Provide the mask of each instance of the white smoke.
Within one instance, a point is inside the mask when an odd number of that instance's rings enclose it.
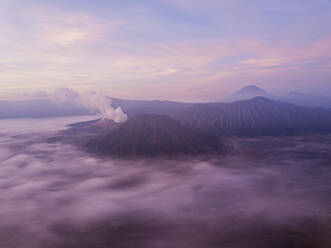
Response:
[[[124,122],[127,120],[127,116],[122,110],[120,106],[115,109],[111,106],[112,102],[110,98],[104,95],[93,92],[83,93],[79,93],[70,89],[66,88],[60,88],[50,95],[50,99],[59,104],[71,103],[78,107],[86,110],[91,113],[95,113],[99,115],[104,119],[110,119],[116,122]]]

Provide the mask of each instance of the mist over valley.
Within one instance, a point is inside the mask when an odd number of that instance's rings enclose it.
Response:
[[[44,121],[37,119],[8,120],[1,122],[1,141],[0,198],[1,231],[0,246],[5,247],[130,247],[218,247],[226,244],[230,247],[313,247],[330,247],[331,221],[330,187],[331,135],[321,135],[247,138],[243,137],[229,137],[222,140],[231,148],[226,155],[215,156],[207,159],[198,157],[181,159],[149,158],[134,160],[100,158],[85,152],[78,146],[61,142],[54,142],[51,138],[63,132],[67,124],[83,121],[94,120],[94,116],[69,118],[55,118]]]

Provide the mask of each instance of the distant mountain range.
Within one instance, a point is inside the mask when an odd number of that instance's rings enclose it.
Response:
[[[68,103],[69,104],[57,104],[51,100],[45,99],[40,99],[36,100],[12,101],[0,101],[0,119],[21,118],[46,118],[50,117],[71,116],[77,116],[86,115],[90,113],[82,108],[78,108],[72,104]]]
[[[64,131],[64,137],[75,140],[79,144],[83,145],[88,151],[101,155],[108,155],[118,157],[154,157],[159,156],[215,154],[222,153],[223,149],[222,140],[224,136],[277,136],[313,133],[331,133],[331,109],[302,107],[287,103],[273,100],[262,97],[256,97],[249,100],[238,101],[233,103],[212,103],[190,104],[169,116],[156,114],[139,114],[132,117],[125,123],[120,124],[107,120],[99,120],[73,124],[70,129]],[[85,140],[83,143],[77,141]]]
[[[313,107],[322,107],[331,108],[331,97],[329,98],[322,96],[310,94],[306,94],[298,92],[291,92],[281,98],[284,101],[292,103],[300,106]]]
[[[0,119],[21,118],[42,118],[66,116],[75,116],[95,114],[95,112],[91,112],[86,110],[81,107],[78,107],[70,103],[63,104],[59,104],[47,99],[40,99],[36,100],[12,101],[0,101]],[[189,106],[194,105],[191,103],[176,102],[170,101],[148,100],[128,100],[116,98],[110,98],[112,101],[112,105],[114,108],[121,107],[124,112],[127,113],[129,118],[136,115],[148,113],[153,114],[160,114],[171,115]]]
[[[251,84],[236,92],[230,99],[241,99],[224,103],[219,102],[211,103],[188,103],[165,101],[154,101],[128,100],[112,98],[113,107],[121,107],[130,119],[122,124],[109,120],[98,120],[74,124],[67,130],[61,133],[55,140],[62,140],[84,146],[88,150],[101,155],[107,155],[123,157],[146,157],[176,155],[191,155],[217,153],[222,151],[221,139],[226,136],[268,136],[291,135],[307,133],[331,133],[331,108],[297,106],[288,102],[299,102],[304,105],[318,106],[314,96],[291,92],[285,97],[277,97]],[[49,100],[44,100],[13,102],[0,101],[0,118],[48,117],[57,116],[84,115],[90,113],[83,109],[76,107],[72,104],[56,104]],[[324,101],[322,106],[327,106],[328,100],[320,98],[319,101]]]
[[[95,114],[69,103],[67,104],[57,104],[48,99],[38,99],[40,100],[17,101],[0,101],[0,119],[11,118],[42,118],[62,116],[75,116],[80,115]],[[331,108],[331,98],[323,97],[314,95],[295,92],[291,92],[284,96],[276,96],[254,85],[249,85],[236,92],[232,95],[226,98],[223,102],[234,102],[244,100],[248,100],[259,96],[274,100],[286,102],[301,106],[310,107],[322,107]],[[111,98],[113,108],[121,107],[123,111],[127,114],[129,118],[141,114],[162,114],[174,117],[180,112],[195,105],[194,103],[189,103],[170,101],[148,100],[129,100],[109,97]]]
[[[277,96],[266,91],[254,85],[250,85],[243,88],[236,92],[232,95],[224,99],[225,102],[233,102],[243,100],[248,100],[259,96],[275,100],[282,101],[305,107],[322,107],[331,108],[331,97],[329,98],[322,96],[310,94],[306,94],[298,92],[290,92],[286,95],[282,96]]]

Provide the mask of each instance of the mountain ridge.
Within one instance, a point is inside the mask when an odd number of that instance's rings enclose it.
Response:
[[[303,132],[324,132],[331,131],[331,110],[316,108],[309,108],[297,106],[285,102],[277,101],[262,97],[256,97],[252,99],[239,101],[232,103],[217,103],[197,104],[179,113],[177,119],[187,127],[198,130],[208,130],[223,135],[288,135]]]

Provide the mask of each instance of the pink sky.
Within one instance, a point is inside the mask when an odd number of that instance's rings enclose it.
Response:
[[[0,0],[0,94],[4,95],[40,91],[50,91],[60,87],[69,87],[79,91],[94,90],[117,97],[141,99],[164,99],[190,101],[200,101],[217,100],[248,84],[253,84],[281,95],[294,90],[308,93],[327,94],[331,93],[331,2],[326,0],[274,1],[267,3],[263,1],[222,1],[206,0],[203,5],[200,1],[176,0],[144,1],[132,0],[121,2],[100,0],[94,1],[83,1],[67,0],[52,1],[29,0],[25,1],[13,0]]]

